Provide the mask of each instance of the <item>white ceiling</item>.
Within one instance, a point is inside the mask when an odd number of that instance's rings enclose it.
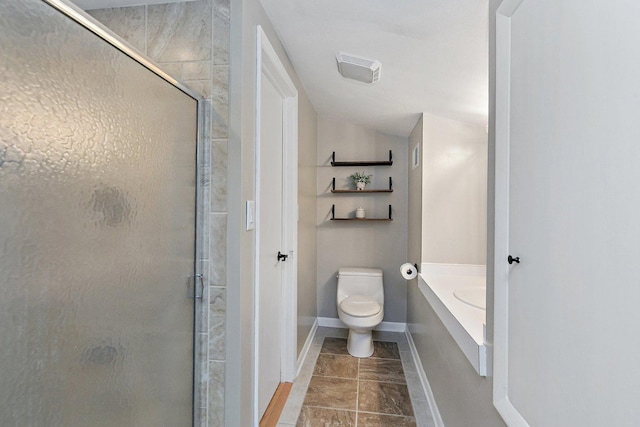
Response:
[[[408,136],[422,112],[484,126],[487,122],[488,108],[488,0],[261,0],[263,5],[286,49],[301,81],[318,113],[324,116],[335,117],[386,133],[404,136]],[[339,51],[378,60],[383,64],[381,82],[370,85],[343,78],[337,71],[335,54]]]
[[[484,126],[488,120],[488,0],[260,0],[283,42],[297,73],[318,113],[324,116],[335,117],[386,133],[407,137],[422,112]],[[335,54],[339,51],[378,60],[383,64],[381,82],[369,85],[344,78],[337,71]],[[121,6],[144,3],[164,3],[183,0],[74,0],[79,6],[86,9]]]

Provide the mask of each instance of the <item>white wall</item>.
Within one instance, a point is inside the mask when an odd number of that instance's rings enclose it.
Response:
[[[399,266],[407,260],[407,138],[383,134],[357,125],[321,117],[318,121],[317,214],[318,275],[317,279],[318,305],[318,316],[337,318],[336,299],[337,272],[340,267],[370,267],[383,269],[385,293],[385,321],[406,322],[406,282],[399,273]],[[388,188],[388,177],[392,176],[394,183],[394,192],[357,195],[345,194],[334,194],[330,192],[332,178],[336,176],[337,188],[348,187],[347,177],[354,172],[363,170],[373,175],[371,188]],[[360,206],[365,207],[368,217],[388,217],[388,204],[393,205],[393,222],[363,222],[333,221],[329,220],[332,203],[336,205],[336,216],[353,215],[353,211]],[[393,150],[394,162],[392,166],[363,167],[330,167],[331,152],[336,151],[336,160],[388,160],[388,150]]]
[[[467,124],[452,120],[430,115],[423,115],[424,140],[423,145],[422,168],[423,202],[422,225],[422,261],[431,263],[482,264],[486,263],[487,135],[484,127]]]

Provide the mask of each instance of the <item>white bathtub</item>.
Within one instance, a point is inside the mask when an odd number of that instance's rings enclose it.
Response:
[[[486,376],[487,372],[485,336],[486,322],[486,311],[478,307],[479,303],[477,293],[481,295],[483,288],[486,292],[486,267],[482,265],[471,265],[437,264],[423,263],[420,270],[418,286],[425,297],[479,375]]]

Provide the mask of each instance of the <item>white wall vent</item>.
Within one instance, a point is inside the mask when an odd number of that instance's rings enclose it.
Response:
[[[378,60],[373,60],[341,52],[336,54],[338,69],[341,75],[346,78],[352,79],[366,83],[375,83],[380,80],[381,72],[381,64]]]

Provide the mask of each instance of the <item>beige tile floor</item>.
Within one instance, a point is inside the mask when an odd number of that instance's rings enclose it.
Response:
[[[279,420],[278,426],[355,426],[359,427],[396,426],[435,426],[404,334],[386,332],[374,333],[374,353],[370,358],[360,359],[350,356],[346,348],[346,329],[318,328],[311,348]]]

